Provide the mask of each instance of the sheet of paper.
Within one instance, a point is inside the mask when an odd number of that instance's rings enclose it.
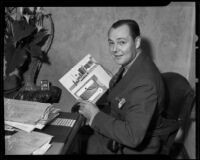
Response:
[[[50,145],[48,141],[47,143],[43,145],[43,146],[36,150],[31,154],[36,155],[42,155],[46,153],[47,151],[51,146],[51,143]]]
[[[43,146],[44,144],[49,143],[53,136],[46,134],[38,132],[33,131],[29,133],[23,131],[19,131],[13,135],[10,138],[6,138],[5,141],[5,154],[8,155],[27,155],[31,154],[35,151]]]
[[[16,122],[9,121],[5,121],[5,124],[9,125],[16,128],[23,130],[23,131],[30,132],[34,130],[36,126],[35,125],[27,124]]]
[[[35,128],[42,129],[44,128],[47,123],[49,123],[57,117],[60,113],[52,113],[48,118],[48,120],[40,120],[35,126]]]
[[[4,98],[4,118],[6,121],[21,122],[19,123],[33,124],[33,125],[42,118],[45,113],[47,109],[47,108],[51,107],[51,104],[47,103],[43,103],[28,101],[19,100],[11,99]]]

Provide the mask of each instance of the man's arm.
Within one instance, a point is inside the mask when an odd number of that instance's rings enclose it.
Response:
[[[150,122],[155,109],[157,104],[157,94],[155,86],[151,83],[147,81],[143,82],[140,82],[140,84],[133,88],[129,90],[127,94],[127,96],[131,98],[127,99],[128,103],[123,107],[126,113],[124,121],[120,120],[100,111],[95,116],[91,124],[91,127],[98,132],[110,138],[115,140],[120,143],[131,147],[135,147],[139,144],[140,144],[144,137]]]

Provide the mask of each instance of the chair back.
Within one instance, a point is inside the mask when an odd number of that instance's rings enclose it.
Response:
[[[163,113],[163,116],[166,121],[166,122],[163,126],[163,128],[160,128],[157,132],[157,133],[160,137],[162,142],[162,147],[160,153],[162,154],[166,154],[168,155],[173,144],[177,133],[180,128],[184,127],[184,125],[189,118],[192,108],[194,101],[194,92],[186,78],[185,78],[181,75],[177,73],[171,72],[165,72],[167,73],[162,73],[162,76],[164,81],[166,93],[166,106]]]
[[[164,81],[166,93],[166,107],[164,110],[163,115],[168,119],[173,119],[177,120],[179,119],[184,120],[181,118],[185,118],[186,115],[184,114],[190,114],[192,108],[192,104],[194,100],[194,92],[186,78],[181,75],[177,73],[171,72],[165,72],[167,73],[162,73],[162,76]]]

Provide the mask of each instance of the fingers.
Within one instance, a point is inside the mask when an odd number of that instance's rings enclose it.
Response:
[[[83,115],[83,111],[79,109],[78,112]]]
[[[84,102],[84,100],[80,99],[79,98],[77,103],[79,103],[79,104]]]
[[[83,115],[87,112],[89,111],[87,110],[90,110],[93,105],[92,103],[84,100],[78,100],[77,105],[78,103],[79,107],[78,112]]]
[[[91,101],[87,100],[88,101],[80,99],[79,99],[77,103],[79,103],[79,105],[83,104],[84,105],[91,103],[93,103]]]
[[[79,109],[80,112],[83,113],[85,108],[85,105],[80,103],[79,106],[80,106]]]
[[[80,106],[79,110],[77,111],[84,116],[85,116],[85,110],[84,106]]]

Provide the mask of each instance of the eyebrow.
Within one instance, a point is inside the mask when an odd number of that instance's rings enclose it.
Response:
[[[126,40],[128,38],[123,37],[125,38],[123,38],[119,37],[121,38],[117,38],[117,40]]]
[[[125,38],[120,38],[122,37],[116,39],[119,40],[127,40],[127,38],[123,37]],[[108,41],[114,41],[112,39],[108,38]]]

